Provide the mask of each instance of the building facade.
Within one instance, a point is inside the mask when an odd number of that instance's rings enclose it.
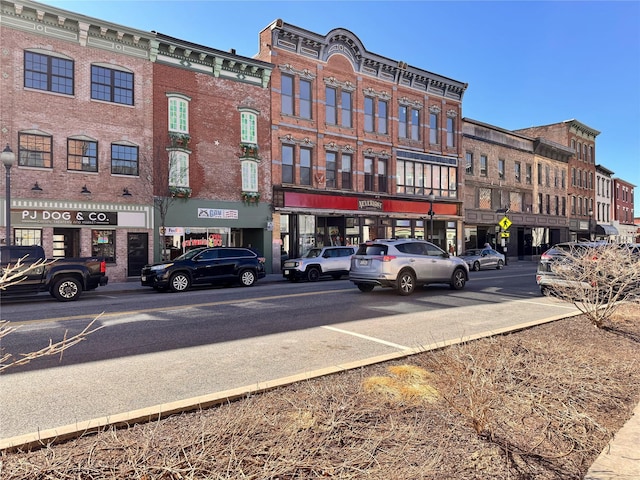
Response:
[[[573,152],[569,148],[540,137],[534,138],[464,117],[463,122],[463,146],[465,158],[464,191],[464,249],[481,247],[487,242],[510,258],[529,259],[540,254],[551,244],[567,240],[569,236],[569,224],[566,210],[567,174],[568,161]]]
[[[595,232],[594,238],[613,242],[617,241],[618,233],[617,229],[612,225],[613,217],[613,177],[614,172],[598,164],[596,167],[596,207],[594,212]]]
[[[151,166],[142,162],[151,152],[153,113],[149,100],[152,95],[152,70],[149,58],[151,34],[26,0],[19,2],[0,0],[0,25],[1,65],[0,88],[3,93],[0,111],[0,140],[2,146],[8,145],[15,153],[15,163],[10,170],[11,196],[1,200],[3,213],[9,200],[11,231],[7,232],[7,220],[3,214],[4,240],[19,245],[42,244],[48,257],[102,256],[107,259],[110,278],[118,281],[137,274],[150,257],[152,222],[152,192],[150,185]]]
[[[163,35],[157,34],[152,51],[154,131],[153,140],[155,231],[159,248],[153,253],[156,260],[172,258],[192,248],[202,246],[245,246],[253,248],[266,258],[267,272],[272,270],[271,218],[270,93],[268,87],[272,68],[270,64]],[[279,248],[275,253],[279,269]]]
[[[466,84],[369,52],[352,32],[338,28],[323,36],[277,20],[260,33],[258,59],[274,64],[271,85],[272,134],[271,142],[274,224],[273,244],[285,255],[300,256],[314,246],[356,244],[373,238],[404,237],[430,238],[442,248],[459,251],[462,246],[462,202],[460,189],[461,121],[462,100]]]
[[[618,178],[613,178],[613,226],[617,229],[618,233],[617,241],[623,243],[631,243],[635,242],[637,229],[634,223],[634,185],[628,182]]]

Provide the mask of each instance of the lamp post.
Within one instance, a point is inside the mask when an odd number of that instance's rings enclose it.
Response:
[[[427,196],[427,200],[429,201],[430,205],[429,215],[430,217],[430,234],[429,241],[433,243],[433,234],[434,230],[433,223],[433,218],[434,214],[433,207],[433,202],[435,198],[433,191],[432,189],[429,194]]]
[[[593,215],[593,209],[589,209],[588,213],[589,215],[589,237],[590,241],[594,241],[594,236],[592,231]]]
[[[6,146],[0,155],[0,158],[6,169],[6,190],[5,203],[6,209],[5,216],[6,214],[5,242],[7,246],[11,246],[11,207],[10,172],[15,160],[15,155],[8,144]]]

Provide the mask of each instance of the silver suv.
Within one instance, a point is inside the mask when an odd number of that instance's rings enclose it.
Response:
[[[390,287],[396,289],[400,295],[411,295],[417,286],[439,283],[449,284],[452,289],[458,290],[464,288],[469,274],[468,266],[462,259],[450,255],[432,243],[417,239],[377,239],[361,245],[356,254],[352,257],[349,278],[362,292],[371,292],[375,286]]]
[[[351,257],[357,249],[353,246],[329,246],[323,247],[312,248],[307,254],[300,258],[286,260],[283,265],[283,276],[291,281],[297,281],[301,279],[306,279],[310,281],[317,281],[323,276],[329,275],[335,279],[339,279],[344,275],[348,274],[351,262]]]

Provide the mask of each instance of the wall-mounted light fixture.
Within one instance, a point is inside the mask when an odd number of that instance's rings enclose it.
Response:
[[[123,190],[122,196],[126,197],[130,197],[133,195],[129,192],[128,187],[125,187]]]
[[[82,188],[81,193],[87,195],[91,194],[91,191],[87,188],[86,183]]]
[[[37,181],[36,181],[31,189],[32,191],[37,192],[41,192],[43,191],[41,187],[39,185]]]

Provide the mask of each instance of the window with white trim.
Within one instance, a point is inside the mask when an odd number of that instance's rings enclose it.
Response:
[[[258,163],[253,160],[246,159],[241,162],[242,184],[242,191],[247,192],[258,192]]]
[[[241,142],[246,143],[257,144],[257,114],[253,112],[245,111],[241,111]]]
[[[189,187],[189,155],[185,152],[178,150],[173,150],[169,152],[169,187]]]
[[[189,128],[188,116],[189,108],[189,101],[187,98],[180,96],[168,96],[168,129],[170,132],[189,133]]]

